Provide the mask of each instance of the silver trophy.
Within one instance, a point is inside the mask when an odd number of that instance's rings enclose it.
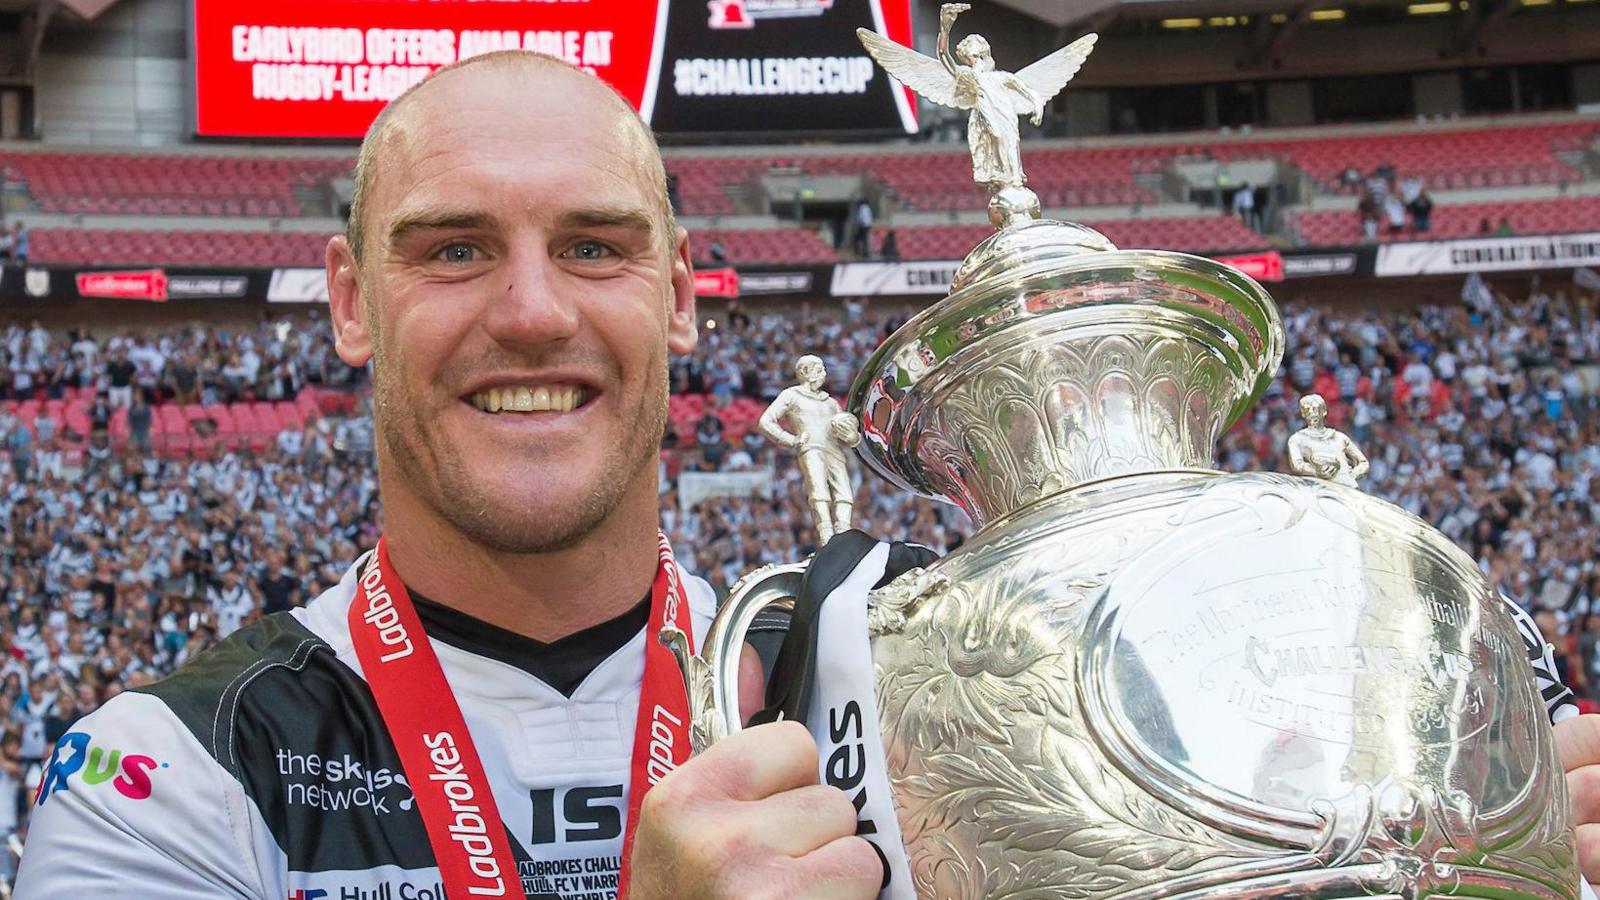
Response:
[[[1565,785],[1548,722],[1512,619],[1470,558],[1422,520],[1353,486],[1365,458],[1311,406],[1296,442],[1297,475],[1218,472],[1213,444],[1261,396],[1282,359],[1285,337],[1277,307],[1261,285],[1221,262],[1162,250],[1119,250],[1091,228],[1041,218],[1020,170],[1014,114],[1037,109],[1081,64],[1089,38],[1014,75],[997,71],[975,35],[947,52],[955,5],[945,6],[937,61],[864,33],[865,45],[891,73],[936,101],[971,109],[974,159],[997,229],[962,262],[948,295],[890,336],[856,379],[849,399],[866,465],[899,487],[960,505],[979,527],[969,542],[925,572],[913,572],[874,594],[870,618],[883,745],[915,889],[922,898],[1528,897],[1576,899],[1579,880]],[[801,565],[762,571],[740,583],[709,632],[702,658],[686,661],[697,747],[739,729],[736,677],[744,631],[760,609],[789,602]]]

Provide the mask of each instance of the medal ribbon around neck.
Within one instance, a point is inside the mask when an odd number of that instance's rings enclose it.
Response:
[[[508,832],[497,811],[488,780],[458,705],[405,587],[392,568],[385,537],[362,568],[347,619],[354,649],[385,725],[395,743],[407,779],[413,791],[447,896],[455,900],[473,897],[524,897]],[[690,752],[687,693],[672,653],[654,637],[669,623],[692,636],[692,622],[670,546],[662,534],[645,641],[645,664],[635,736],[618,897],[626,897],[632,849],[642,800],[648,789],[686,760]]]

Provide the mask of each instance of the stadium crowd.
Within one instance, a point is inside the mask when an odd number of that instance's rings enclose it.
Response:
[[[308,384],[360,392],[366,376],[339,363],[324,324],[269,321],[247,330],[194,326],[163,333],[53,334],[36,324],[0,332],[0,395],[9,400],[88,389],[98,397],[87,436],[0,413],[9,466],[0,466],[0,722],[0,837],[24,827],[28,798],[52,743],[108,697],[160,677],[252,618],[300,604],[336,581],[354,556],[374,545],[380,527],[370,425],[364,417],[313,419],[258,452],[214,446],[194,458],[163,458],[132,425],[136,409],[153,401],[289,397]],[[1366,487],[1435,523],[1469,552],[1503,593],[1533,610],[1557,650],[1562,674],[1581,696],[1600,698],[1600,572],[1593,566],[1600,529],[1600,386],[1591,365],[1600,361],[1600,295],[1533,284],[1513,298],[1473,280],[1459,303],[1374,310],[1287,307],[1289,351],[1266,399],[1219,443],[1222,468],[1287,470],[1281,448],[1298,423],[1298,396],[1313,389],[1328,398],[1331,423],[1353,435],[1373,460]],[[764,405],[793,380],[791,362],[803,352],[822,356],[837,394],[879,341],[913,314],[910,307],[874,310],[862,299],[823,310],[803,302],[790,312],[750,314],[735,301],[713,316],[694,355],[672,363],[673,392],[710,396],[707,415],[666,434],[662,453],[664,526],[686,565],[722,589],[759,564],[797,559],[810,550],[809,515],[793,458],[752,429],[728,427],[714,411],[745,398]],[[868,477],[857,492],[857,522],[875,534],[953,550],[971,531],[960,510],[901,494]],[[723,497],[685,506],[678,501],[683,472],[769,471],[771,496]],[[115,406],[129,406],[130,436],[118,446],[107,431]]]
[[[1433,201],[1420,178],[1414,176],[1398,177],[1394,166],[1387,164],[1377,167],[1365,177],[1354,167],[1348,167],[1341,178],[1341,188],[1358,195],[1357,213],[1366,241],[1376,240],[1381,230],[1395,235],[1405,230],[1408,224],[1413,232],[1421,233],[1430,231]]]

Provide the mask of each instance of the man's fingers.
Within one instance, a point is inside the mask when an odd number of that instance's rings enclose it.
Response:
[[[1581,767],[1600,764],[1600,715],[1589,714],[1571,717],[1555,724],[1556,745],[1564,770],[1570,772]]]
[[[765,707],[765,675],[763,666],[757,652],[749,644],[745,644],[742,649],[739,670],[739,699],[740,721],[745,723],[756,713]]]
[[[853,805],[843,792],[831,786],[817,784],[791,790],[748,805],[741,813],[740,835],[750,842],[796,858],[812,853],[842,837],[854,835],[856,827],[856,813]]]
[[[1577,844],[1579,865],[1585,879],[1592,884],[1600,883],[1600,825],[1592,824],[1584,824],[1577,827]]]
[[[875,900],[883,881],[884,869],[876,850],[863,838],[852,835],[837,839],[802,858],[800,862],[807,882],[795,896],[820,900]]]
[[[1565,773],[1574,823],[1579,825],[1600,823],[1600,766],[1585,766]]]
[[[818,783],[818,754],[815,742],[804,726],[798,722],[783,721],[760,725],[742,731],[716,743],[696,759],[695,773],[702,783],[696,787],[716,791],[726,798],[738,800],[759,800],[785,791]]]

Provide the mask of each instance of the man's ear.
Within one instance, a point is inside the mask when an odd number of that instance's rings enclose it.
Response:
[[[365,316],[356,264],[345,236],[339,235],[330,239],[325,252],[325,263],[331,322],[334,333],[336,350],[342,360],[352,367],[363,367],[371,358],[373,352],[371,334]]]
[[[672,308],[669,312],[667,332],[667,345],[670,352],[676,355],[685,355],[692,352],[698,340],[696,305],[692,257],[687,231],[677,226],[671,271]]]

